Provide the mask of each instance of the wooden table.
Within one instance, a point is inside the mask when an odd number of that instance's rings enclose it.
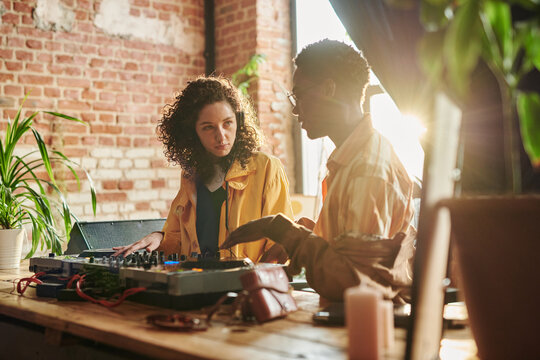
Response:
[[[29,276],[27,261],[24,261],[19,270],[0,270],[0,314],[22,321],[38,325],[45,328],[45,337],[59,344],[63,334],[73,335],[153,358],[176,359],[347,359],[347,333],[345,327],[329,327],[315,325],[312,320],[312,314],[319,309],[319,295],[309,292],[295,291],[294,296],[300,309],[286,318],[262,324],[250,324],[230,325],[227,318],[219,315],[206,331],[191,332],[185,333],[159,329],[145,322],[146,315],[158,313],[172,313],[176,311],[127,301],[119,306],[111,309],[87,302],[66,301],[62,302],[49,298],[36,298],[34,289],[28,288],[23,297],[12,291],[14,279]],[[404,329],[396,329],[396,345],[386,354],[385,359],[403,359],[406,333]],[[458,336],[454,339],[443,339],[448,342],[445,350],[459,350],[465,347],[470,355],[470,336],[462,339]],[[201,316],[200,312],[192,311],[190,315]],[[455,352],[451,351],[452,359],[456,359]],[[468,355],[464,355],[457,358],[466,359]],[[445,345],[441,354],[444,358]]]

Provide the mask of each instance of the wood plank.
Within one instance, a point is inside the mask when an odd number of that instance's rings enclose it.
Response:
[[[63,333],[67,333],[155,358],[168,359],[270,359],[346,359],[348,341],[346,327],[319,326],[313,323],[312,316],[319,308],[319,297],[316,293],[296,291],[293,294],[299,307],[298,311],[291,314],[286,318],[261,324],[249,323],[231,323],[231,318],[222,314],[216,315],[207,331],[186,333],[156,328],[146,322],[146,317],[151,314],[173,314],[179,311],[135,303],[127,301],[121,305],[112,309],[86,302],[60,302],[55,299],[35,297],[35,289],[29,287],[24,297],[12,292],[14,279],[31,276],[26,260],[19,270],[0,270],[0,313],[18,319],[43,326],[53,342],[59,342]],[[396,346],[385,354],[384,358],[392,360],[402,359],[405,351],[405,330],[396,328]],[[470,333],[464,337],[462,342],[458,335],[455,340],[446,342],[446,354],[452,353],[453,348],[463,350],[464,342],[471,341]],[[206,318],[202,311],[184,312],[195,317]]]

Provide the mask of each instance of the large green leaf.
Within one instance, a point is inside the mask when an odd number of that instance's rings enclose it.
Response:
[[[443,51],[447,62],[449,82],[460,97],[465,97],[468,91],[470,75],[478,63],[482,48],[482,27],[479,15],[479,0],[467,0],[464,4],[457,9],[454,19],[449,24],[445,39]]]
[[[508,73],[511,69],[513,61],[512,23],[510,7],[507,3],[496,1],[486,1],[484,4],[484,12],[493,32],[495,39],[492,39],[492,56],[498,56],[502,60],[500,64],[504,73]]]
[[[540,94],[536,93],[526,93],[520,92],[517,97],[517,105],[520,123],[521,134],[523,139],[523,145],[529,156],[532,164],[536,167],[540,167]]]
[[[525,46],[526,52],[528,56],[538,71],[540,71],[540,29],[536,26],[532,25],[527,35],[524,46]]]
[[[434,31],[439,30],[445,27],[449,20],[446,9],[448,8],[450,1],[448,0],[439,0],[434,2],[433,0],[424,0],[421,5],[420,12],[420,20],[424,27],[428,31]]]

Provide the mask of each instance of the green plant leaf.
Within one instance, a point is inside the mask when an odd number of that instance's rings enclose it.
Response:
[[[517,106],[520,122],[520,128],[524,147],[530,158],[532,164],[536,167],[540,167],[540,94],[536,93],[527,93],[519,92],[517,96]]]
[[[536,69],[540,71],[540,29],[536,26],[532,25],[530,28],[528,33],[525,38],[524,43],[525,49],[528,56],[536,68]]]
[[[448,23],[449,19],[447,16],[447,9],[449,5],[450,1],[446,0],[425,0],[421,2],[420,13],[420,20],[423,26],[428,32],[435,31],[439,30],[445,27]]]
[[[244,95],[248,95],[248,89],[251,81],[255,80],[259,75],[258,71],[259,65],[266,61],[266,54],[254,54],[250,59],[245,65],[234,73],[231,77],[232,82]]]
[[[0,141],[0,228],[12,228],[30,224],[32,228],[32,246],[26,258],[33,256],[38,247],[44,249],[50,249],[57,254],[61,253],[62,241],[64,234],[56,230],[57,222],[54,217],[58,214],[63,218],[63,227],[67,240],[72,226],[72,218],[77,219],[71,211],[65,198],[56,183],[52,166],[56,164],[68,167],[79,183],[78,176],[72,166],[76,164],[59,151],[49,151],[39,132],[33,126],[33,120],[40,112],[34,112],[28,117],[23,116],[22,105],[26,99],[25,97],[13,121],[8,119],[4,141]],[[38,150],[30,151],[22,155],[15,155],[15,149],[30,130],[33,134]],[[96,211],[96,195],[93,183],[87,171],[83,168],[91,186],[92,204],[95,215]],[[56,117],[85,124],[85,122],[70,116],[54,112],[44,112]],[[45,168],[49,178],[42,179],[37,176],[35,170]],[[59,198],[51,197],[49,193],[51,189]]]
[[[495,48],[491,50],[498,55],[501,60],[502,69],[504,74],[506,74],[511,70],[513,61],[513,40],[512,21],[511,17],[510,6],[506,3],[498,1],[486,1],[483,3],[484,7],[484,12],[493,32],[495,39],[491,39],[490,43]],[[493,57],[496,54],[492,54]]]
[[[452,86],[458,95],[465,97],[468,91],[470,75],[478,63],[482,48],[482,27],[479,14],[479,0],[467,0],[464,4],[457,9],[454,19],[450,23],[446,35],[443,49],[445,58],[447,59],[448,73],[448,78]]]
[[[86,122],[77,118],[73,117],[60,113],[47,111],[43,111],[43,112],[51,115],[69,120],[78,122],[87,126],[89,126],[90,125]]]
[[[39,151],[43,160],[44,165],[48,175],[52,182],[55,183],[54,175],[52,169],[46,145],[41,136],[35,129],[32,129],[34,136],[38,146]]]

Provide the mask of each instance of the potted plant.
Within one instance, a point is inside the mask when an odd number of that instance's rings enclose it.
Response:
[[[74,215],[71,211],[67,202],[56,181],[53,170],[53,166],[64,166],[69,169],[79,185],[79,176],[73,167],[80,167],[59,151],[48,149],[42,137],[33,125],[33,121],[40,112],[36,111],[26,118],[22,114],[24,98],[13,121],[8,119],[3,142],[0,138],[0,268],[15,268],[19,266],[22,248],[22,244],[25,234],[23,226],[28,224],[31,228],[32,247],[26,257],[31,257],[38,248],[50,250],[56,254],[62,254],[61,244],[64,235],[68,241]],[[36,142],[37,150],[32,150],[22,155],[18,154],[18,149],[21,145],[25,135],[31,132]],[[85,124],[82,120],[56,112],[42,111],[55,117]],[[96,196],[92,180],[88,173],[83,169],[90,183],[91,198],[94,214],[96,210]],[[56,216],[62,223],[62,229],[66,234],[59,233],[59,225]],[[44,169],[47,176],[41,176]]]
[[[458,286],[463,290],[471,327],[481,358],[496,359],[521,358],[538,358],[540,352],[536,345],[540,325],[536,319],[540,318],[540,312],[534,303],[539,292],[534,284],[540,273],[536,255],[539,250],[537,223],[540,216],[540,196],[516,196],[522,192],[521,168],[521,146],[525,150],[532,168],[540,169],[540,96],[538,86],[524,85],[528,78],[537,76],[540,66],[540,30],[538,26],[538,2],[528,0],[510,1],[478,0],[454,1],[422,0],[421,16],[426,32],[420,46],[420,61],[432,84],[454,98],[459,103],[464,103],[471,94],[471,78],[479,63],[484,63],[497,81],[503,121],[504,150],[507,185],[506,195],[494,195],[486,191],[480,196],[468,196],[442,200],[438,206],[450,210],[451,230],[461,274]]]

